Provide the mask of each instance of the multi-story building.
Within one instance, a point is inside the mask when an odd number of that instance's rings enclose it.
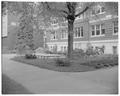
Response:
[[[112,12],[106,11],[106,10],[105,6],[96,5],[92,10],[88,11],[81,15],[77,18],[76,19],[74,23],[74,37],[73,46],[74,50],[76,48],[86,50],[90,44],[93,48],[98,47],[103,47],[104,45],[104,53],[107,54],[117,54],[118,52],[118,15],[116,14],[112,14]],[[57,19],[53,20],[53,21],[50,27],[46,32],[48,33],[46,35],[47,39],[46,43],[48,46],[49,50],[54,51],[61,51],[63,52],[67,50],[68,46],[68,33],[67,22],[66,20],[60,24],[57,21]]]

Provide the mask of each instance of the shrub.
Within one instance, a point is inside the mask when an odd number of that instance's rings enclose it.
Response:
[[[93,55],[95,53],[93,49],[93,47],[88,47],[88,49],[87,49],[85,54],[88,56]]]
[[[74,51],[73,49],[72,56],[73,59],[84,57],[85,55],[84,50],[80,49],[75,49]]]
[[[63,55],[67,55],[67,52],[57,51],[59,52],[52,52],[52,54],[56,54]]]
[[[57,52],[55,53],[57,54],[63,54],[63,52],[59,51]]]
[[[67,59],[59,59],[59,58],[55,60],[56,64],[56,66],[66,67],[70,66],[70,61]]]
[[[37,58],[36,55],[30,54],[26,54],[25,57],[27,59],[36,59]]]
[[[53,54],[51,51],[47,50],[44,52],[48,54]]]
[[[98,56],[98,57],[94,59],[90,59],[89,61],[87,60],[88,61],[80,64],[82,65],[91,66],[97,69],[107,67],[118,65],[118,57],[117,56],[109,55],[107,56],[105,56],[101,57],[103,56]]]

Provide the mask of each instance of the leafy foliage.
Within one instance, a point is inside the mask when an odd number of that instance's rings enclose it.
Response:
[[[73,50],[72,55],[72,59],[76,59],[81,58],[85,56],[85,54],[84,50],[80,49],[77,49],[77,48]]]
[[[3,5],[5,3],[7,6],[3,7],[4,8],[6,7],[7,13],[7,14],[11,14],[11,13],[19,17],[18,27],[17,38],[18,36],[17,45],[17,49],[20,51],[24,50],[22,51],[24,51],[26,47],[24,46],[29,46],[33,51],[35,46],[34,45],[33,36],[33,32],[35,31],[39,32],[39,25],[36,13],[38,12],[36,5],[34,2],[6,2],[8,1],[4,2],[3,1]],[[36,29],[38,30],[35,30]]]

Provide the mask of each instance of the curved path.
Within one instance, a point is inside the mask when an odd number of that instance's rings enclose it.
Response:
[[[29,65],[20,63],[11,60],[9,59],[15,56],[13,55],[2,55],[2,72],[9,77],[19,83],[32,93],[43,94],[82,94],[116,94],[118,91],[118,68],[117,66],[115,67],[104,69],[99,70],[95,71],[85,72],[72,73],[66,72],[57,72],[44,69],[43,69]]]

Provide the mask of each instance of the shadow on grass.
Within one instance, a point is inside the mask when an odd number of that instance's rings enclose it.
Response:
[[[34,94],[30,92],[20,84],[10,78],[4,74],[2,74],[2,94]]]

